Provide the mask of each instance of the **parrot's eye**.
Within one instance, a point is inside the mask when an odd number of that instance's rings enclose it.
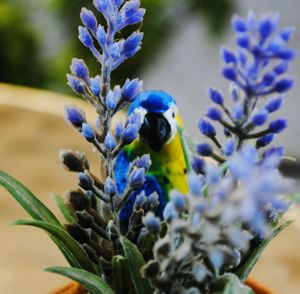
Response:
[[[175,118],[175,112],[172,112],[172,117]]]

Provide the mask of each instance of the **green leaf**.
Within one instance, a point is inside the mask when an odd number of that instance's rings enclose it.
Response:
[[[30,191],[22,184],[14,178],[0,170],[0,183],[19,203],[32,217],[33,219],[48,222],[57,226],[62,227],[60,223],[51,211]]]
[[[113,278],[114,284],[114,289],[116,294],[122,294],[124,293],[124,289],[126,289],[126,293],[130,294],[134,294],[135,293],[133,283],[132,285],[131,280],[126,259],[123,256],[119,255],[115,255],[117,256],[113,256],[112,261]]]
[[[247,286],[246,286],[239,280],[237,276],[233,274],[227,273],[217,278],[212,285],[210,290],[209,293],[214,294],[254,294],[253,290]]]
[[[62,228],[42,221],[30,220],[31,221],[23,220],[18,220],[13,224],[18,225],[25,225],[37,227],[42,229],[48,233],[54,240],[57,245],[64,255],[67,254],[68,258],[72,262],[72,266],[76,266],[84,269],[88,271],[93,273],[97,273],[95,270],[86,253],[76,240],[75,240]]]
[[[92,294],[114,294],[114,293],[110,286],[102,279],[98,276],[87,271],[82,269],[65,267],[50,267],[45,269],[45,272],[46,271],[59,274],[69,278],[79,283],[83,286]]]
[[[294,222],[295,221],[286,221],[286,222],[274,230],[270,236],[264,240],[257,246],[253,249],[250,255],[245,262],[242,263],[234,272],[234,274],[238,276],[240,280],[244,282],[248,276],[266,247],[280,232]]]
[[[121,238],[121,242],[122,246],[128,266],[132,281],[134,285],[137,294],[151,294],[154,292],[153,291],[149,284],[147,280],[142,278],[140,272],[140,270],[145,263],[145,262],[142,255],[136,246],[127,239],[126,238],[122,236]]]
[[[64,218],[67,223],[74,223],[76,220],[74,212],[70,210],[70,209],[65,203],[63,198],[55,194],[52,194],[52,198],[56,204],[57,206]]]

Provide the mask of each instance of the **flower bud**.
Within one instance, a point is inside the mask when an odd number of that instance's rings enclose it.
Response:
[[[122,89],[123,94],[125,98],[129,101],[133,101],[139,95],[142,90],[143,85],[142,81],[137,80],[139,79],[136,79],[132,80],[127,80],[124,85]]]
[[[70,68],[71,71],[73,75],[80,79],[81,79],[89,83],[89,71],[86,65],[82,59],[73,58],[72,61]]]
[[[137,187],[141,187],[144,183],[145,179],[145,172],[144,168],[136,168],[138,169],[134,169],[129,176],[129,183],[133,186]]]
[[[209,120],[205,119],[200,119],[198,122],[198,127],[201,133],[204,135],[208,137],[214,137],[216,135],[216,131],[214,127],[210,122]]]
[[[79,186],[83,188],[85,190],[92,190],[93,188],[94,181],[93,180],[90,176],[89,174],[85,173],[81,173],[83,172],[79,173]]]
[[[83,94],[85,91],[84,85],[82,81],[76,77],[72,76],[74,75],[67,74],[67,83],[72,90],[78,94]]]
[[[82,8],[80,15],[81,19],[83,23],[87,28],[95,33],[96,33],[97,27],[97,21],[95,16],[92,11],[89,10],[85,8]]]
[[[213,149],[211,145],[207,143],[201,143],[196,146],[196,152],[200,155],[206,157],[211,156],[213,152]]]
[[[82,126],[82,134],[86,140],[90,142],[94,141],[95,135],[95,133],[92,127],[88,124],[87,123],[83,123]]]
[[[143,217],[143,223],[145,226],[149,231],[150,232],[154,234],[158,234],[160,231],[160,219],[154,216],[156,215],[151,211],[147,213],[145,217]]]
[[[82,43],[85,46],[89,48],[90,48],[94,47],[93,40],[92,36],[91,35],[87,29],[85,27],[79,26],[79,39]]]
[[[266,122],[268,118],[268,111],[264,109],[262,109],[258,111],[252,115],[251,119],[252,123],[256,126],[261,126],[266,123]]]
[[[224,97],[223,96],[218,90],[211,88],[209,90],[209,95],[211,100],[215,103],[221,105],[223,105],[224,101]]]
[[[280,118],[278,119],[277,119],[270,123],[269,128],[270,131],[274,133],[279,133],[283,131],[287,126],[287,121],[284,119]]]
[[[236,81],[237,77],[237,74],[234,68],[232,67],[224,67],[223,72],[222,72],[224,77],[229,80],[232,81]]]
[[[115,195],[117,191],[116,185],[114,181],[109,177],[108,177],[105,182],[104,186],[104,190],[106,194],[107,194],[111,197]]]
[[[212,120],[219,121],[222,119],[222,113],[220,109],[217,107],[211,106],[207,108],[206,116]]]
[[[147,171],[150,168],[151,164],[151,159],[149,154],[146,154],[136,160],[135,164],[137,168],[143,168]]]
[[[79,189],[75,191],[71,190],[66,196],[66,202],[71,208],[74,212],[77,211],[81,211],[90,207],[90,202],[87,196]]]
[[[74,126],[79,128],[83,125],[82,124],[86,122],[85,115],[83,111],[78,108],[74,106],[66,106],[64,111],[66,120],[72,124]]]
[[[112,136],[110,132],[109,132],[105,138],[104,142],[105,146],[107,149],[108,150],[110,151],[114,150],[115,146],[116,146],[116,142],[114,137]]]
[[[94,78],[90,78],[90,88],[92,92],[95,96],[99,96],[101,92],[101,85],[100,76],[98,75]]]
[[[60,150],[59,155],[59,157],[60,161],[67,170],[74,172],[82,172],[87,169],[88,170],[89,169],[89,165],[86,157],[84,153],[76,152],[74,152],[70,150]]]

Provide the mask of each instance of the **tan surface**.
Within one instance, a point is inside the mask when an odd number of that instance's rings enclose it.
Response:
[[[89,146],[61,117],[63,110],[63,105],[68,104],[70,98],[42,91],[4,85],[0,85],[0,133],[1,137],[0,152],[0,169],[6,171],[16,177],[34,192],[44,202],[52,208],[56,209],[50,198],[51,191],[62,195],[69,188],[76,187],[76,177],[60,168],[57,159],[58,150],[64,148],[78,149],[87,152],[93,163],[97,164],[97,158],[90,150]],[[65,261],[46,234],[33,228],[12,226],[8,224],[17,218],[29,218],[11,196],[1,188],[0,193],[0,294],[47,294],[53,289],[67,282],[64,278],[41,271],[45,267],[55,265],[66,265]],[[299,221],[297,225],[293,225],[277,238],[267,250],[253,272],[253,277],[273,288],[279,294],[300,294],[300,228]],[[73,104],[80,104],[88,110],[88,106],[77,100],[72,100]],[[296,209],[294,218],[300,218],[300,212]],[[58,116],[52,115],[52,113],[60,114]],[[38,111],[29,110],[34,109]]]

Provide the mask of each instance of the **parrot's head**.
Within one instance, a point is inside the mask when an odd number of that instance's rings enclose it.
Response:
[[[139,113],[142,119],[142,125],[139,132],[139,139],[147,144],[153,151],[159,152],[165,144],[169,144],[175,136],[177,132],[178,125],[181,125],[181,120],[178,114],[178,108],[176,102],[171,96],[164,92],[151,90],[149,91],[142,92],[130,106],[128,111],[128,115]]]

